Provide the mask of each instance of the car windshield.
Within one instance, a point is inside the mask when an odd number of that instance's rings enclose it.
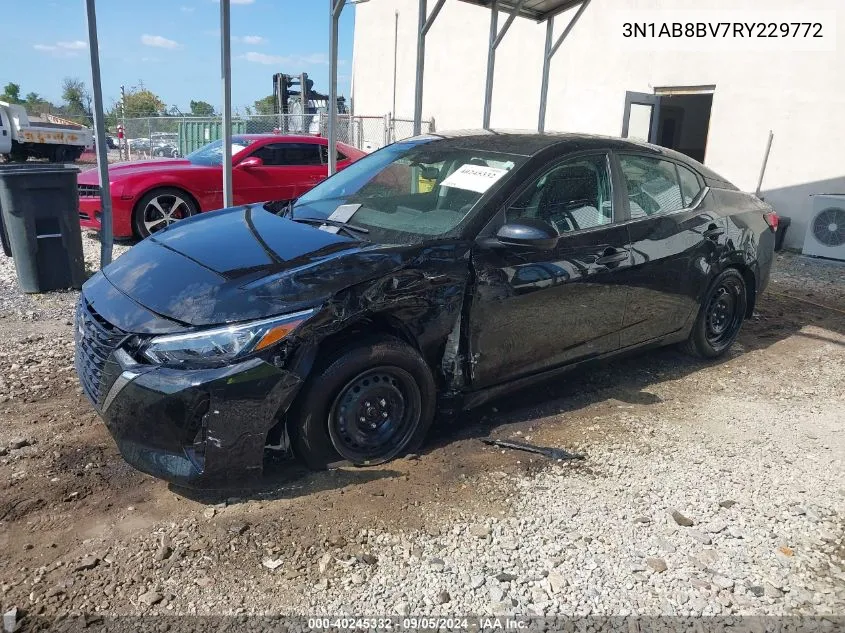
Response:
[[[299,198],[293,210],[293,216],[326,218],[368,229],[371,235],[367,238],[389,243],[404,243],[457,235],[464,221],[484,194],[501,183],[508,172],[525,161],[525,156],[461,147],[454,141],[444,141],[436,137],[420,137],[388,146],[356,162]]]
[[[196,165],[211,166],[218,166],[222,165],[223,157],[223,144],[221,140],[217,140],[207,144],[191,153],[186,156],[187,160]],[[233,156],[244,149],[253,142],[253,140],[235,137],[232,143],[232,154]]]

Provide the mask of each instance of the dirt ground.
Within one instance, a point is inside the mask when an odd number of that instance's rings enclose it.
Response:
[[[422,453],[379,468],[310,473],[293,464],[276,465],[257,489],[200,494],[174,488],[135,471],[122,461],[109,434],[79,389],[72,367],[71,313],[61,314],[72,301],[59,301],[57,309],[45,308],[44,315],[0,316],[0,387],[5,379],[8,395],[0,399],[0,601],[33,614],[84,611],[132,611],[133,600],[119,598],[135,582],[139,587],[168,564],[164,559],[142,564],[132,557],[133,548],[164,549],[167,530],[191,522],[216,566],[237,564],[227,553],[239,539],[252,539],[269,554],[282,546],[292,553],[284,575],[292,588],[308,581],[316,550],[339,535],[379,529],[424,530],[436,535],[457,518],[504,515],[507,498],[495,477],[538,472],[548,467],[545,458],[488,447],[479,438],[529,438],[533,442],[589,452],[596,446],[623,443],[634,431],[618,421],[619,415],[646,412],[654,404],[648,388],[658,384],[671,391],[675,415],[699,391],[705,380],[731,391],[734,380],[784,385],[799,380],[806,390],[813,390],[812,366],[801,360],[832,341],[845,351],[845,265],[824,264],[787,254],[779,256],[773,280],[729,357],[713,364],[692,360],[669,348],[610,363],[512,396],[465,415],[458,428],[439,428]],[[124,578],[114,589],[90,591],[83,575],[87,555],[95,557],[100,567],[121,565]],[[10,364],[13,352],[31,344],[50,355]],[[38,389],[15,389],[20,374]],[[160,606],[172,601],[185,610],[191,608],[166,595]],[[207,565],[197,577],[214,576],[213,568]]]

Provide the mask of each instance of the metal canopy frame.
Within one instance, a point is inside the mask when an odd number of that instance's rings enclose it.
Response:
[[[483,123],[485,129],[490,126],[496,50],[516,18],[520,17],[547,23],[537,131],[544,132],[551,60],[587,7],[591,0],[459,0],[472,4],[489,8],[491,12]],[[86,0],[94,112],[94,128],[102,199],[101,267],[111,262],[113,241],[111,201],[108,178],[108,166],[97,36],[95,0]],[[232,205],[231,120],[230,0],[220,0],[221,72],[223,99],[223,193],[225,206]],[[357,4],[369,0],[328,0],[330,16],[329,45],[329,74],[328,141],[329,175],[336,173],[337,118],[338,24],[344,6],[348,3]],[[419,0],[416,71],[415,78],[414,135],[421,134],[426,36],[445,4],[445,0],[437,0],[429,15],[427,0]],[[579,8],[554,43],[554,17],[574,7]],[[500,10],[509,14],[501,30],[498,29],[498,14]]]
[[[499,8],[504,11],[517,14],[518,16],[539,22],[543,22],[580,4],[582,0],[527,0],[523,2],[512,0],[498,0]],[[461,1],[480,6],[492,8],[492,5],[497,4],[497,0],[461,0]]]
[[[546,32],[537,129],[540,133],[545,131],[545,125],[551,61],[553,57],[585,11],[591,0],[460,0],[467,3],[489,8],[491,12],[482,127],[488,130],[490,126],[495,68],[495,53],[516,18],[520,17],[546,23]],[[445,0],[439,0],[430,16],[427,16],[427,0],[419,0],[419,22],[417,44],[417,56],[414,125],[415,136],[421,133],[425,52],[425,38],[442,7]],[[561,34],[554,41],[554,22],[556,16],[576,7],[576,11]],[[500,31],[498,27],[499,10],[510,14]]]

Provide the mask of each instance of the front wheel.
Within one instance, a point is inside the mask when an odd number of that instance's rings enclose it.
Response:
[[[137,205],[133,214],[133,222],[136,234],[142,239],[182,219],[195,215],[198,211],[196,205],[186,193],[178,189],[172,188],[162,188],[150,192],[141,198]]]
[[[702,302],[698,316],[688,339],[683,346],[688,353],[705,358],[715,358],[724,354],[731,346],[738,336],[747,308],[746,284],[740,272],[735,269],[726,269],[714,280]]]
[[[384,337],[348,347],[333,355],[316,367],[288,416],[288,427],[296,454],[312,469],[320,470],[343,458],[356,466],[376,465],[389,461],[421,444],[433,420],[436,397],[434,381],[425,362],[416,350],[397,339]]]

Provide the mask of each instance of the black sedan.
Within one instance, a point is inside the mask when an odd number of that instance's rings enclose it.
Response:
[[[421,445],[438,410],[468,408],[506,391],[631,349],[678,343],[695,355],[710,359],[726,353],[769,279],[777,217],[767,205],[688,157],[661,148],[617,139],[575,135],[504,134],[489,132],[421,136],[394,144],[364,158],[293,202],[230,208],[185,220],[144,240],[85,284],[78,308],[76,365],[84,390],[108,426],[126,460],[143,471],[183,485],[218,485],[261,473],[266,448],[291,451],[317,470],[343,459],[355,465],[380,464]]]

